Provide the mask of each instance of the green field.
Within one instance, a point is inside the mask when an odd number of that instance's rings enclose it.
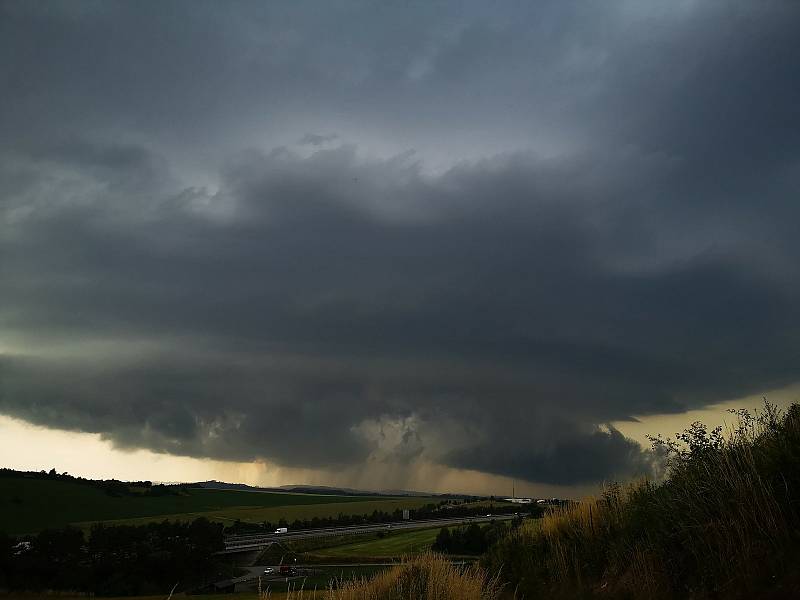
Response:
[[[314,551],[315,556],[329,557],[333,559],[342,558],[391,558],[420,553],[429,550],[441,528],[433,528],[397,533],[392,533],[383,538],[366,540],[322,549]]]
[[[338,516],[340,513],[350,515],[367,515],[376,510],[391,512],[397,509],[421,507],[438,499],[432,498],[387,498],[363,497],[357,502],[327,502],[316,504],[286,504],[282,506],[266,507],[241,506],[209,511],[176,514],[159,517],[147,517],[107,521],[109,525],[120,524],[142,524],[163,518],[178,520],[191,520],[199,517],[203,517],[229,525],[237,520],[247,523],[259,524],[264,521],[277,522],[281,517],[290,522],[296,519],[311,519],[315,516],[321,518]],[[325,496],[313,496],[309,495],[304,498],[330,498]],[[84,526],[89,523],[77,523],[78,526]]]
[[[20,477],[16,478],[0,478],[0,530],[11,534],[32,533],[45,528],[60,527],[71,524],[85,527],[94,522],[103,521],[138,523],[167,519],[186,520],[201,516],[229,524],[237,519],[247,522],[277,521],[281,518],[288,520],[335,516],[339,514],[367,514],[376,510],[392,511],[396,508],[414,508],[432,501],[428,498],[389,498],[362,496],[342,496],[188,488],[184,494],[157,497],[145,496],[114,497],[92,486],[71,482]]]

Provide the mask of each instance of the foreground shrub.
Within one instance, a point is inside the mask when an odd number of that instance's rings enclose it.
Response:
[[[770,405],[757,417],[738,410],[738,426],[724,437],[720,428],[710,431],[698,422],[674,440],[653,439],[654,449],[667,459],[668,477],[661,485],[645,481],[626,486],[610,485],[601,496],[552,512],[537,522],[528,522],[491,549],[484,563],[494,572],[502,568],[505,576],[526,599],[545,595],[569,597],[596,595],[625,598],[718,597],[751,597],[768,589],[777,596],[798,591],[791,575],[800,544],[800,407],[793,405],[784,416]]]
[[[408,559],[399,565],[378,574],[371,579],[334,583],[321,596],[319,592],[297,591],[287,593],[287,600],[303,600],[313,598],[323,598],[327,600],[499,600],[503,586],[499,582],[497,577],[491,577],[477,565],[466,567],[455,565],[440,555],[429,553]],[[262,598],[267,599],[269,594],[261,594]]]
[[[426,554],[408,560],[401,565],[381,573],[369,580],[357,582],[349,582],[328,591],[327,600],[494,600],[500,597],[501,586],[496,578],[489,577],[479,566],[461,567],[436,554]]]

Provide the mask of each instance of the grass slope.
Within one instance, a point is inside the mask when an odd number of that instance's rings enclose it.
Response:
[[[439,554],[423,554],[409,559],[399,566],[383,571],[370,580],[347,582],[335,589],[331,589],[323,596],[327,600],[499,600],[503,587],[498,580],[476,565],[465,567],[456,566]],[[295,594],[290,600],[306,600],[302,594]]]
[[[353,581],[361,581],[370,579],[390,568],[383,566],[357,566],[341,567],[318,569],[316,573],[307,577],[289,580],[287,583],[283,580],[262,580],[262,600],[273,600],[277,594],[303,590],[304,594],[302,598],[314,597],[307,595],[315,591],[324,592],[331,587]],[[239,600],[238,593],[234,599]],[[204,596],[201,600],[205,600]]]
[[[436,538],[440,528],[436,528],[397,533],[393,533],[381,539],[371,539],[313,551],[315,555],[329,557],[333,559],[340,558],[390,558],[422,553],[428,551]]]
[[[156,497],[139,497],[135,496],[113,497],[94,487],[78,483],[28,478],[0,478],[0,530],[11,534],[28,533],[51,527],[60,527],[72,523],[135,519],[144,520],[201,516],[208,516],[224,520],[239,518],[250,521],[277,520],[282,517],[292,520],[298,515],[317,516],[371,512],[380,506],[395,506],[399,500],[357,496],[336,496],[284,493],[250,492],[231,490],[213,490],[189,488],[185,494]],[[304,509],[298,512],[292,511],[299,508]]]
[[[720,430],[709,431],[700,423],[694,424],[674,441],[655,440],[655,447],[668,457],[669,477],[661,483],[639,482],[625,488],[612,484],[601,497],[544,516],[540,523],[528,522],[491,549],[485,563],[491,573],[501,571],[523,598],[624,598],[628,599],[689,598],[696,600],[718,598],[800,598],[800,573],[796,567],[800,549],[800,406],[794,404],[784,416],[769,404],[757,418],[739,410],[739,425],[725,437]]]

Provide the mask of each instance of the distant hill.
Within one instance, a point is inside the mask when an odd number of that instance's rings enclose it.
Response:
[[[408,497],[464,497],[463,495],[439,494],[424,492],[404,490],[385,490],[375,491],[350,488],[318,485],[285,485],[277,487],[270,487],[252,486],[245,484],[224,482],[212,480],[187,484],[190,487],[200,487],[206,489],[227,489],[243,491],[276,493],[277,492],[345,496],[375,496]]]
[[[222,484],[217,488],[205,489],[200,485],[168,486],[155,486],[147,482],[122,482],[115,480],[88,480],[63,474],[16,471],[3,468],[0,472],[0,530],[11,534],[32,533],[46,528],[61,527],[69,524],[147,518],[178,518],[203,516],[246,507],[258,511],[267,508],[333,504],[361,504],[375,498],[375,494],[368,496],[298,493],[290,493],[285,490],[264,490],[241,488],[234,484]],[[344,512],[360,512],[357,508]],[[263,493],[244,493],[249,491],[260,491]]]
[[[410,496],[429,497],[433,496],[440,497],[455,497],[462,498],[466,496],[462,495],[458,495],[454,496],[450,494],[438,494],[426,492],[403,490],[392,489],[390,490],[383,490],[379,493],[386,495],[397,496]]]
[[[377,492],[353,489],[324,486],[298,485],[287,485],[276,487],[251,486],[247,484],[222,482],[214,480],[199,482],[188,484],[191,487],[198,487],[206,489],[222,489],[254,492],[277,493],[296,493],[325,495],[348,496],[373,496],[388,495]]]
[[[330,486],[292,485],[277,487],[264,487],[218,481],[172,484],[155,484],[149,481],[93,480],[55,472],[18,471],[0,468],[0,532],[23,534],[74,524],[85,527],[94,522],[144,520],[191,519],[202,516],[222,521],[228,525],[240,519],[245,522],[256,523],[284,518],[288,520],[330,517],[340,513],[353,515],[370,513],[376,510],[391,512],[397,509],[416,508],[428,502],[457,499],[480,499],[463,495],[437,494],[403,490],[372,491]]]

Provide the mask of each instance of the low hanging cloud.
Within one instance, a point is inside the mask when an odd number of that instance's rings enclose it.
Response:
[[[457,466],[519,478],[529,477],[529,473],[536,473],[537,480],[560,485],[569,485],[654,474],[659,463],[656,456],[643,451],[638,443],[626,438],[620,431],[609,425],[606,429],[598,428],[591,432],[575,435],[568,424],[560,432],[559,439],[551,446],[532,450],[518,438],[517,445],[511,445],[498,452],[488,452],[483,448],[471,447],[448,456],[448,463]]]
[[[192,13],[179,46],[149,72],[110,39],[106,27],[124,4],[73,15],[8,3],[1,8],[20,30],[10,39],[32,74],[40,59],[18,32],[60,31],[41,52],[66,57],[62,70],[85,62],[79,34],[106,48],[164,98],[141,98],[138,104],[116,94],[120,69],[98,66],[96,79],[65,81],[55,65],[45,81],[14,79],[4,100],[15,116],[0,118],[0,224],[0,412],[50,427],[98,433],[120,446],[186,455],[324,469],[372,463],[413,467],[419,460],[564,486],[651,472],[651,456],[607,423],[642,415],[676,412],[799,381],[800,246],[797,237],[800,147],[796,122],[797,88],[788,84],[800,63],[793,34],[798,12],[779,2],[724,18],[719,4],[639,12],[627,3],[611,4],[589,19],[576,3],[542,3],[538,20],[483,21],[477,7],[457,28],[441,13],[417,6],[426,16],[414,56],[361,32],[358,55],[266,52],[300,44],[320,23],[300,9],[278,17],[287,27],[252,35],[258,19],[221,18],[216,36],[199,46],[205,15]],[[304,125],[285,135],[297,145],[238,143],[230,132],[256,127],[265,101]],[[209,81],[192,76],[188,92],[167,76],[188,64],[192,47],[214,64],[249,65],[268,75],[278,91],[246,72],[209,69]],[[442,139],[457,158],[460,137],[479,113],[486,145],[442,167]],[[371,152],[375,140],[329,107],[346,107],[404,150]],[[517,144],[506,119],[555,141],[552,153]],[[178,29],[166,16],[149,23],[138,16],[143,40]],[[25,111],[56,98],[61,112],[34,119]],[[192,118],[216,144],[193,144]],[[658,22],[650,41],[637,34],[642,19]],[[305,125],[311,113],[325,116],[325,126]],[[308,89],[328,94],[317,105]],[[226,102],[213,92],[225,84]],[[608,39],[603,26],[622,33]]]

